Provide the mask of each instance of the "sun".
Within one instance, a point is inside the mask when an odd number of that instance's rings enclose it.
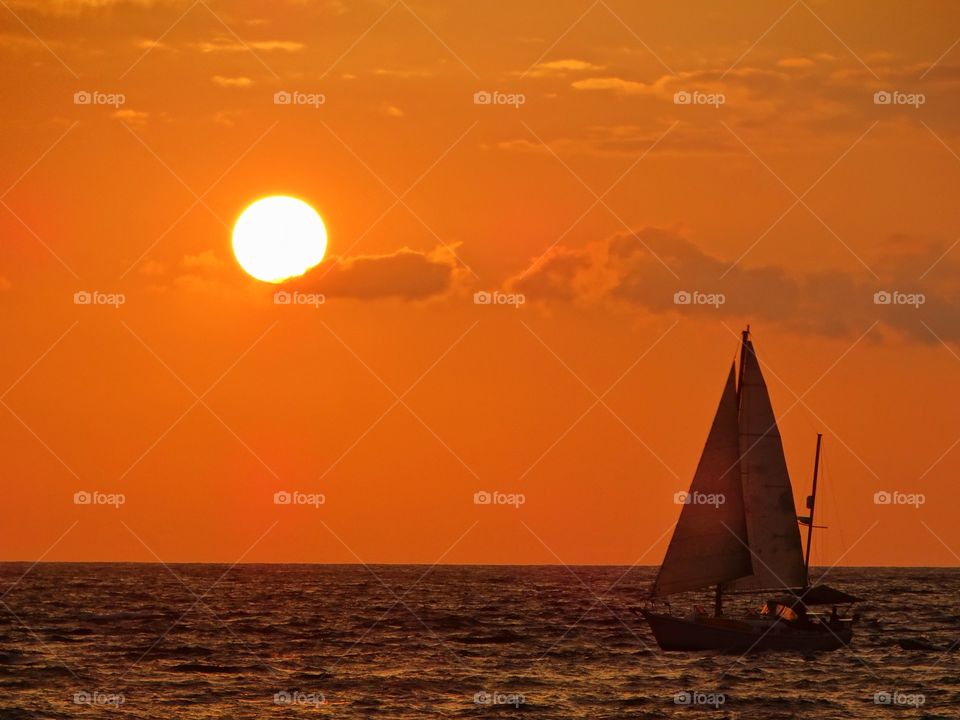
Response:
[[[321,262],[325,254],[327,243],[326,228],[320,215],[306,202],[290,196],[271,196],[255,201],[244,210],[235,223],[232,238],[233,251],[240,266],[251,276],[264,282],[277,283],[301,275]]]

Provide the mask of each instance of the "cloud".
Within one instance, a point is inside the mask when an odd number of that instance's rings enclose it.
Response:
[[[360,255],[344,258],[331,256],[301,277],[291,279],[280,285],[291,290],[321,293],[330,298],[345,298],[361,300],[376,300],[390,298],[413,301],[439,297],[465,285],[464,270],[458,261],[452,248],[440,247],[428,252],[417,251],[404,247],[390,254],[378,255]],[[183,256],[169,282],[155,285],[155,289],[166,291],[172,287],[230,297],[254,297],[262,284],[251,280],[232,262],[225,259],[212,248]],[[158,262],[147,267],[148,262],[141,266],[141,273],[152,278],[164,276],[164,269]]]
[[[563,75],[573,72],[594,71],[603,69],[603,66],[594,64],[583,60],[569,58],[550,61],[537,64],[534,68],[527,72],[517,74],[533,77],[539,77]]]
[[[191,269],[220,269],[226,264],[222,261],[211,248],[195,255],[186,255],[181,259],[181,264],[184,268]]]
[[[793,69],[799,69],[812,67],[816,64],[813,59],[804,57],[786,57],[777,61],[777,66],[782,68]]]
[[[388,117],[395,118],[400,118],[405,116],[405,112],[400,108],[385,102],[381,104],[379,109],[382,114]]]
[[[431,77],[432,73],[429,69],[405,69],[404,68],[377,68],[373,70],[373,74],[377,76],[401,78],[405,79],[414,78],[424,78]]]
[[[793,76],[781,70],[742,67],[733,70],[707,69],[661,76],[650,84],[617,76],[592,77],[572,82],[571,88],[581,91],[606,91],[627,96],[654,96],[671,100],[676,92],[682,90],[687,91],[718,92],[740,96],[750,95],[757,96],[793,81]]]
[[[114,117],[123,121],[136,124],[144,124],[149,117],[149,113],[135,110],[130,108],[116,110],[113,114]]]
[[[142,50],[166,49],[168,46],[162,42],[156,39],[143,38],[135,41],[134,46]]]
[[[297,52],[303,50],[306,46],[302,43],[294,41],[287,41],[273,40],[271,41],[254,41],[248,44],[256,50],[269,51],[279,50],[289,52]]]
[[[589,294],[591,287],[600,290],[602,286],[594,272],[594,260],[585,252],[558,247],[548,252],[544,258],[532,268],[508,284],[531,298],[542,299],[557,299],[568,301],[584,297]]]
[[[788,55],[769,58],[763,62],[733,68],[707,67],[649,78],[634,77],[628,68],[611,68],[608,74],[594,74],[571,81],[570,88],[576,93],[608,94],[628,102],[637,116],[661,119],[665,114],[685,119],[695,118],[697,109],[688,107],[674,107],[674,95],[679,91],[724,95],[722,116],[727,124],[769,128],[778,143],[803,135],[806,142],[823,143],[830,140],[833,133],[861,132],[873,120],[915,117],[915,108],[908,104],[877,106],[873,100],[874,93],[881,90],[924,94],[928,99],[924,109],[926,122],[932,126],[956,129],[960,124],[960,66],[946,61],[935,65],[906,58],[879,58],[872,61],[871,69],[824,53],[808,55]]]
[[[123,5],[147,8],[159,5],[182,6],[187,4],[187,0],[7,0],[6,4],[16,9],[22,8],[53,15],[74,15],[84,11],[106,9]]]
[[[244,52],[252,49],[267,52],[275,51],[296,52],[303,50],[306,46],[302,43],[294,41],[274,40],[239,42],[220,38],[212,41],[206,41],[194,44],[194,47],[204,53],[225,52]]]
[[[674,230],[650,227],[631,233],[624,233],[577,248],[555,247],[506,284],[511,289],[525,294],[529,301],[600,303],[657,314],[674,313],[708,318],[729,318],[761,320],[796,331],[829,336],[857,336],[877,321],[892,333],[925,342],[937,342],[932,330],[945,340],[960,342],[960,300],[949,281],[960,272],[960,260],[948,255],[935,264],[949,244],[896,235],[887,242],[883,256],[872,263],[880,277],[879,281],[865,271],[830,270],[801,273],[782,266],[740,263],[709,253]],[[723,295],[723,304],[676,304],[676,292]],[[877,292],[922,296],[922,304],[876,304]]]
[[[254,81],[245,76],[235,77],[228,77],[219,75],[215,75],[211,79],[214,84],[224,88],[242,88],[252,86]]]
[[[640,154],[651,152],[657,154],[743,154],[743,148],[730,133],[718,124],[710,125],[677,124],[646,127],[629,124],[588,127],[579,137],[564,137],[548,140],[549,148],[539,141],[528,136],[499,141],[494,145],[482,145],[483,149],[491,147],[508,152],[550,155],[552,150],[556,154],[624,155],[635,158]]]
[[[452,250],[440,247],[428,253],[403,248],[393,253],[385,255],[363,255],[346,258],[335,258],[325,261],[302,277],[288,281],[287,286],[309,292],[319,292],[327,296],[368,300],[391,297],[406,300],[421,300],[445,294],[454,288],[462,272]]]
[[[537,67],[545,69],[556,70],[589,70],[600,69],[603,67],[589,62],[575,59],[563,59],[561,60],[551,61],[539,64]]]
[[[594,77],[581,80],[575,81],[570,85],[577,90],[600,90],[613,91],[620,94],[630,95],[645,94],[653,94],[655,90],[654,86],[640,82],[628,80],[618,77]]]
[[[234,127],[236,123],[236,120],[243,116],[243,112],[236,110],[222,110],[217,112],[211,117],[214,123],[228,127]]]
[[[148,277],[158,277],[163,275],[165,271],[164,267],[160,262],[153,259],[148,259],[141,264],[138,269],[138,272]]]

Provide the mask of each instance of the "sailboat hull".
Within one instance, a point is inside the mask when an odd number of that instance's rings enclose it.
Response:
[[[643,608],[642,613],[649,625],[660,648],[666,651],[684,651],[715,650],[744,652],[752,650],[811,651],[825,651],[838,649],[848,644],[852,638],[852,628],[849,622],[839,624],[835,627],[816,625],[809,629],[799,628],[786,621],[777,619],[738,619],[722,617],[697,616],[693,620],[652,612]]]

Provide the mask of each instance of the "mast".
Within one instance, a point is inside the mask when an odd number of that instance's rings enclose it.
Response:
[[[740,361],[737,388],[738,400],[742,390],[743,384],[745,361],[747,350],[750,331],[749,323],[746,328],[742,333],[742,337],[740,355]]]
[[[748,324],[746,328],[742,333],[740,355],[740,362],[737,386],[737,395],[738,409],[740,402],[740,393],[742,389],[745,360],[750,329]],[[723,598],[722,583],[717,583],[715,590],[714,613],[715,617],[720,617],[723,613]]]
[[[812,493],[807,502],[809,511],[807,539],[805,557],[805,568],[806,586],[810,587],[809,568],[813,530],[814,528],[814,512],[821,450],[822,438],[822,433],[817,433],[815,460],[812,485]]]

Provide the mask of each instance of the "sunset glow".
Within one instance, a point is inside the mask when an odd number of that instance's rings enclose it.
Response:
[[[17,0],[0,9],[0,47],[9,90],[1,107],[0,317],[7,339],[0,357],[0,436],[8,495],[0,505],[1,559],[153,560],[120,519],[167,560],[232,562],[274,521],[280,522],[244,559],[257,562],[416,562],[474,563],[661,563],[679,510],[672,498],[689,486],[741,329],[751,324],[776,412],[798,507],[804,507],[817,432],[825,435],[815,563],[854,565],[952,565],[960,548],[954,490],[960,470],[960,302],[955,287],[960,271],[960,44],[960,5],[949,3],[802,2],[556,3],[296,2]],[[317,511],[272,502],[278,491],[327,497]],[[126,495],[119,509],[73,503],[80,491]],[[877,492],[926,498],[918,508],[874,503]],[[473,503],[480,492],[526,498],[521,506]]]
[[[0,0],[0,643],[0,718],[185,720],[335,717],[339,720],[451,718],[729,718],[826,720],[957,715],[960,581],[960,1],[930,0],[510,0]]]

